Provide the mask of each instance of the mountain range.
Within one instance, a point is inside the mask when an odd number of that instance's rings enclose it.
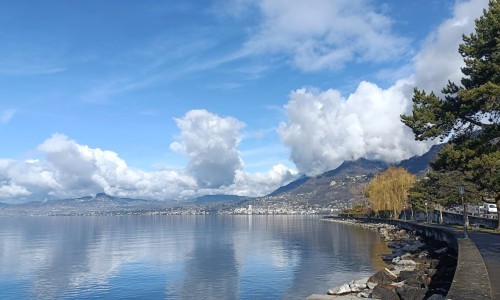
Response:
[[[10,204],[0,203],[0,215],[97,215],[104,212],[109,213],[124,214],[141,211],[169,210],[173,211],[181,207],[209,207],[212,212],[218,207],[243,206],[264,204],[269,205],[286,203],[290,204],[337,208],[344,208],[349,206],[356,198],[361,196],[363,188],[375,174],[388,168],[390,165],[382,161],[362,158],[353,161],[346,161],[335,169],[313,177],[303,176],[277,189],[266,196],[254,198],[244,197],[233,195],[208,195],[188,200],[178,201],[164,201],[123,198],[107,195],[103,193],[78,198],[46,201],[34,201],[18,204]],[[435,145],[425,154],[407,159],[393,166],[406,168],[409,172],[421,177],[429,171],[429,163],[434,160],[443,145]]]
[[[249,200],[254,204],[265,202],[269,204],[284,202],[299,204],[315,205],[323,207],[329,206],[336,207],[349,207],[352,201],[361,196],[363,188],[371,179],[375,174],[386,169],[390,166],[398,167],[402,167],[418,177],[423,177],[428,172],[430,168],[429,164],[434,160],[443,145],[434,145],[429,151],[420,156],[415,156],[400,162],[401,163],[391,165],[379,160],[370,160],[363,158],[358,159],[354,161],[346,161],[336,168],[314,177],[304,176],[286,185],[279,188],[265,197]]]

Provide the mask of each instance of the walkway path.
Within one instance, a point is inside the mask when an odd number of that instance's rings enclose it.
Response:
[[[488,274],[490,279],[493,299],[500,300],[500,234],[493,234],[470,231],[469,234],[469,238],[473,241],[480,252],[488,271]]]
[[[488,272],[488,276],[490,280],[493,300],[500,300],[500,234],[495,234],[487,233],[476,231],[468,231],[469,238],[474,242],[480,253],[486,266]],[[456,228],[453,230],[458,238],[463,238],[463,230]]]

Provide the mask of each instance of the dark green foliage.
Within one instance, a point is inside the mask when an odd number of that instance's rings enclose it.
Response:
[[[401,115],[402,121],[412,129],[417,140],[440,139],[450,139],[449,144],[445,146],[432,166],[436,172],[464,180],[471,186],[478,190],[477,198],[482,197],[494,199],[500,205],[500,177],[499,173],[500,163],[500,0],[490,0],[489,9],[484,11],[484,15],[476,21],[475,33],[469,36],[463,35],[463,42],[459,47],[459,53],[464,57],[465,67],[461,69],[464,76],[461,81],[461,86],[451,82],[442,90],[443,97],[438,97],[434,92],[429,93],[415,89],[413,99],[414,103],[412,115]]]

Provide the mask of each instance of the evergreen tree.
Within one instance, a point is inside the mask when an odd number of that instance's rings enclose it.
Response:
[[[413,111],[411,115],[402,115],[401,119],[407,126],[411,128],[417,140],[423,140],[440,138],[442,140],[449,138],[449,143],[443,149],[432,166],[438,172],[459,172],[461,177],[478,187],[487,199],[493,199],[500,208],[500,52],[500,0],[490,0],[488,10],[484,10],[483,16],[476,20],[475,33],[463,36],[463,42],[459,47],[459,52],[464,59],[465,65],[461,70],[464,75],[459,86],[451,81],[442,91],[443,97],[439,97],[433,92],[428,93],[422,90],[415,89],[413,99]]]

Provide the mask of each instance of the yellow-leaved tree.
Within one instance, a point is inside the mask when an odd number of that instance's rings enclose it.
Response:
[[[410,188],[414,185],[416,180],[415,175],[412,175],[403,168],[390,167],[386,171],[379,173],[371,180],[366,189],[366,195],[370,202],[373,210],[378,214],[382,213],[389,214],[391,218],[397,217],[405,207],[407,203],[408,196]]]

